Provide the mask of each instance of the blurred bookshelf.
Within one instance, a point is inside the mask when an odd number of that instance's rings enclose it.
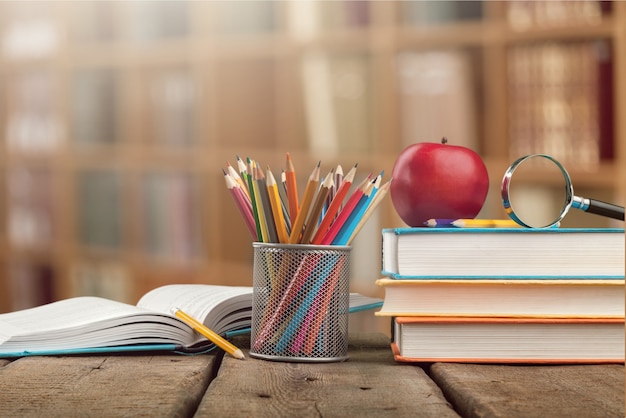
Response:
[[[279,172],[289,151],[303,180],[319,160],[326,171],[340,163],[345,169],[358,162],[361,179],[370,172],[391,173],[396,156],[411,142],[448,140],[478,150],[488,165],[492,186],[481,217],[502,217],[498,186],[507,166],[517,157],[530,152],[555,153],[570,171],[577,195],[624,204],[626,185],[626,122],[618,117],[626,108],[626,3],[605,1],[296,1],[0,2],[0,218],[0,313],[80,294],[95,294],[133,303],[147,290],[166,283],[252,284],[252,240],[225,187],[220,170],[239,156],[253,158]],[[388,199],[354,242],[352,290],[381,297],[374,283],[380,272],[380,227],[403,226]],[[616,224],[593,215],[569,214],[562,226],[611,226]],[[528,182],[548,190],[555,185],[539,174]]]

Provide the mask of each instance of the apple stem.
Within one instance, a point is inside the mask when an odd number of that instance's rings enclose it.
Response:
[[[448,140],[447,137],[442,137],[441,142],[443,144],[447,144]]]

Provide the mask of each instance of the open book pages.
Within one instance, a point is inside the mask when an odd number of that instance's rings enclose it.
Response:
[[[227,336],[231,333],[248,332],[251,325],[252,287],[183,284],[163,286],[146,293],[135,306],[103,298],[87,296],[67,299],[32,308],[0,315],[0,357],[8,357],[43,354],[64,354],[120,351],[159,350],[189,352],[200,352],[212,349],[214,345],[194,331],[185,323],[171,314],[171,308],[179,308],[219,334]],[[376,308],[382,306],[382,300],[351,293],[350,302],[350,311]]]

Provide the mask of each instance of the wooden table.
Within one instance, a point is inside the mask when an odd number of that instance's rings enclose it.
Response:
[[[568,417],[624,417],[624,365],[526,366],[457,364],[397,364],[392,358],[388,339],[382,334],[351,335],[348,361],[337,363],[291,363],[257,360],[248,356],[242,361],[220,354],[192,356],[170,355],[124,355],[57,357],[33,357],[14,360],[0,360],[0,417],[6,417],[96,417],[135,416],[162,417],[374,417]],[[244,338],[236,341],[240,346],[247,346]]]

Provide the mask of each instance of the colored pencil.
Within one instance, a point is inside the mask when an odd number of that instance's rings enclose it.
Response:
[[[247,172],[246,178],[247,180],[250,197],[251,205],[257,233],[257,238],[256,238],[258,242],[263,242],[263,237],[260,219],[259,220],[258,208],[254,191],[254,181],[251,174],[252,160],[248,157],[248,162],[250,169],[246,170]]]
[[[227,164],[227,168],[228,172],[235,181],[240,185],[242,190],[245,194],[248,199],[250,199],[249,194],[247,187],[247,186],[242,179],[240,175],[228,161]]]
[[[252,180],[251,194],[254,196],[254,200],[256,204],[256,213],[261,232],[259,241],[268,243],[271,242],[270,239],[264,212],[263,208],[263,204],[260,193],[259,186],[256,176],[256,162],[252,160],[251,163],[251,169],[249,170],[251,174]]]
[[[283,213],[283,216],[285,220],[285,224],[287,231],[288,236],[291,230],[291,220],[288,207],[289,202],[288,201],[286,183],[286,175],[284,170],[281,170],[281,182],[282,186],[279,190],[279,194],[281,197],[281,205]],[[280,192],[282,189],[282,193]],[[284,203],[287,202],[287,204]]]
[[[325,209],[326,210],[328,209],[338,190],[343,180],[344,175],[342,165],[338,164],[334,172],[334,183],[327,198]]]
[[[371,216],[385,196],[388,194],[391,183],[393,179],[391,179],[379,188],[374,198],[371,202],[367,208],[365,212],[353,230],[351,235],[348,240],[346,245],[350,245],[358,233],[362,228]]]
[[[267,242],[274,243],[278,243],[278,236],[275,223],[266,182],[262,168],[256,163],[254,173],[258,191],[261,202],[261,209],[263,213],[263,220],[264,218],[267,232]]]
[[[233,357],[237,359],[244,359],[245,357],[242,351],[234,345],[195,319],[178,308],[175,307],[171,309],[171,313],[189,325],[193,329],[205,337],[210,341],[225,351]]]
[[[357,204],[357,205],[348,218],[333,241],[333,244],[340,245],[346,245],[348,240],[352,234],[353,231],[360,219],[375,196],[382,180],[382,173],[375,178]]]
[[[299,210],[299,199],[298,195],[297,182],[295,170],[291,157],[288,152],[286,155],[285,181],[288,200],[289,215],[292,225],[295,221]]]
[[[322,211],[329,193],[334,184],[334,174],[332,170],[324,179],[315,199],[315,202],[310,211],[305,222],[304,229],[301,241],[302,244],[310,244],[314,231],[316,231]]]
[[[331,224],[335,219],[336,215],[341,208],[343,201],[351,186],[355,175],[356,174],[357,164],[355,164],[344,177],[341,183],[322,220],[311,242],[316,245],[320,244],[323,237],[326,233]]]
[[[332,224],[327,232],[321,240],[321,245],[331,245],[334,239],[339,232],[341,228],[347,220],[359,201],[364,195],[371,183],[371,174],[362,182],[352,194],[340,212],[336,219]]]
[[[292,228],[289,240],[289,244],[295,244],[299,242],[304,223],[318,186],[319,182],[320,162],[318,162],[309,177],[305,190],[301,206],[298,208],[298,212],[296,217],[292,224]]]
[[[251,204],[239,186],[225,170],[224,175],[226,186],[234,200],[245,222],[247,227],[254,239],[258,238],[257,237],[256,224],[253,216]]]
[[[511,219],[429,219],[424,224],[425,226],[432,227],[444,227],[451,228],[449,227],[482,228],[493,228],[502,227],[513,228],[521,226]]]
[[[267,174],[266,179],[266,183],[274,221],[279,243],[287,243],[289,238],[287,232],[285,221],[283,214],[283,210],[277,184],[274,176],[269,167],[265,170]]]

